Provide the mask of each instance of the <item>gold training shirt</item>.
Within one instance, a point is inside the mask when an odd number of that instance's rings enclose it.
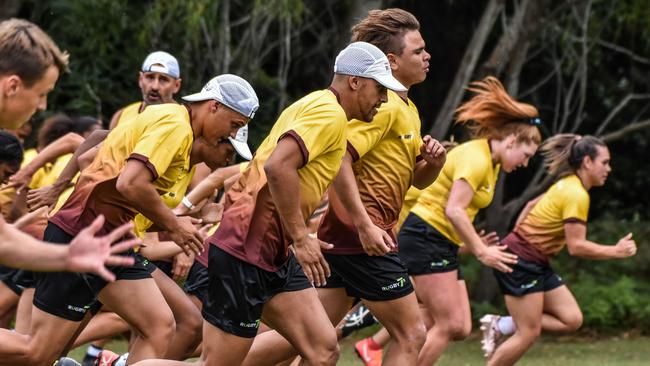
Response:
[[[98,234],[105,234],[122,224],[132,220],[137,213],[131,204],[115,187],[118,176],[128,160],[133,159],[141,161],[151,173],[153,178],[152,184],[161,196],[171,191],[180,176],[191,168],[189,155],[193,140],[193,133],[190,123],[190,113],[186,106],[171,103],[149,106],[129,123],[120,124],[110,132],[93,161],[81,174],[72,194],[60,210],[50,221],[72,236],[90,224],[100,214],[104,214],[106,222]]]
[[[513,230],[528,243],[534,247],[537,251],[546,256],[554,256],[563,248],[566,243],[564,224],[568,222],[587,222],[590,202],[590,197],[579,178],[574,174],[561,179],[551,186],[521,223]]]
[[[404,99],[389,89],[387,102],[381,105],[372,122],[353,120],[348,123],[348,149],[353,159],[352,165],[361,200],[372,222],[393,236],[392,228],[396,225],[406,192],[412,184],[416,163],[422,143],[420,132],[421,124],[417,108],[412,101]],[[361,254],[365,252],[358,238],[358,233],[340,199],[333,188],[328,191],[329,199],[329,208],[324,217],[318,232],[319,239],[334,244],[334,248],[327,251],[334,254]]]
[[[487,207],[492,201],[500,167],[493,164],[488,139],[476,139],[461,144],[450,151],[447,157],[445,165],[434,183],[422,191],[411,211],[437,230],[452,242],[461,245],[461,241],[451,223],[445,215],[445,210],[453,182],[462,179],[468,183],[474,192],[473,197],[467,209],[468,218],[473,221],[479,209]]]
[[[116,123],[116,127],[125,121],[130,121],[141,113],[141,108],[143,111],[145,106],[144,102],[134,102],[125,107],[121,110],[120,115]]]
[[[318,206],[324,193],[337,173],[346,149],[346,130],[347,118],[334,93],[329,90],[320,90],[303,97],[284,110],[272,128],[267,138],[262,142],[249,166],[226,194],[225,210],[218,231],[207,240],[231,255],[267,271],[275,271],[287,261],[291,240],[284,230],[270,194],[264,169],[264,164],[276,147],[279,140],[292,137],[299,145],[303,158],[304,164],[298,171],[300,182],[300,208],[306,224],[312,213]]]

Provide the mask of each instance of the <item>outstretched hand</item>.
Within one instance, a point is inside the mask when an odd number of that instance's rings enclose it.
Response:
[[[133,226],[132,222],[120,226],[105,236],[94,236],[102,227],[104,223],[104,217],[100,214],[93,222],[90,226],[82,230],[70,243],[68,255],[66,261],[66,270],[76,272],[88,272],[97,274],[108,281],[114,281],[116,276],[105,267],[108,266],[130,266],[134,264],[134,259],[131,257],[116,255],[127,250],[141,243],[140,239],[136,238],[122,241],[114,245],[111,244],[130,233]]]

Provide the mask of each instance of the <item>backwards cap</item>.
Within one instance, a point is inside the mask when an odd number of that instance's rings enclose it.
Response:
[[[405,91],[407,90],[392,74],[389,61],[384,53],[378,47],[366,42],[355,42],[350,44],[338,54],[334,67],[334,73],[339,74],[375,79],[374,80],[387,88],[396,91]]]
[[[156,51],[148,55],[143,63],[141,72],[156,72],[168,75],[174,78],[180,78],[180,70],[178,62],[176,58],[170,54],[166,52],[162,51]]]
[[[245,80],[238,76],[230,74],[224,74],[213,78],[204,86],[200,92],[182,97],[184,101],[195,102],[209,100],[216,100],[243,115],[252,119],[259,106],[259,100],[252,86]]]
[[[235,137],[236,138],[229,137],[229,140],[237,152],[241,156],[247,160],[252,160],[252,155],[251,150],[247,144],[248,132],[248,125],[245,125],[239,129]]]

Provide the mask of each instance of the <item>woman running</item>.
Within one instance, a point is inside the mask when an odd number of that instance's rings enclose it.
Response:
[[[511,365],[518,361],[533,344],[542,331],[566,333],[576,331],[582,323],[582,314],[578,304],[568,288],[550,266],[550,260],[566,245],[571,255],[591,259],[601,259],[625,258],[635,255],[637,248],[630,232],[613,245],[602,245],[586,239],[588,214],[590,199],[588,191],[593,187],[603,186],[611,170],[609,150],[603,141],[592,136],[580,136],[572,134],[561,134],[548,139],[541,148],[549,174],[559,179],[541,196],[529,202],[518,218],[515,228],[503,241],[509,251],[517,255],[519,259],[510,273],[495,272],[500,287],[505,296],[505,302],[511,317],[500,317],[493,315],[487,315],[481,319],[486,337],[483,348],[489,358],[488,365]],[[515,332],[512,336],[497,348],[498,338]]]
[[[468,126],[475,139],[459,145],[449,153],[444,168],[434,183],[422,191],[401,229],[398,238],[400,257],[407,267],[415,282],[416,293],[430,317],[427,322],[434,325],[428,330],[426,342],[419,355],[418,365],[432,365],[443,352],[449,341],[465,339],[471,330],[470,309],[466,285],[459,272],[458,249],[463,244],[484,264],[505,272],[511,271],[509,266],[516,263],[516,256],[505,251],[505,246],[488,246],[475,229],[472,222],[478,210],[489,205],[493,197],[499,170],[509,172],[526,165],[539,146],[541,137],[537,126],[541,123],[535,106],[519,102],[510,97],[497,78],[489,77],[473,84],[469,90],[477,94],[458,108],[457,123]]]

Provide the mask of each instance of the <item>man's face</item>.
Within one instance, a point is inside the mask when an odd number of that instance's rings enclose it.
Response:
[[[248,123],[249,119],[238,112],[216,101],[210,101],[209,115],[208,115],[203,127],[202,137],[210,144],[215,145],[223,139],[229,137],[235,138],[237,131]]]
[[[59,70],[54,66],[50,66],[46,71],[42,78],[30,87],[27,87],[21,79],[16,75],[11,75],[0,78],[0,91],[3,95],[0,99],[0,128],[16,129],[26,123],[37,110],[45,110],[47,106],[47,95],[53,88],[59,76]]]
[[[359,115],[357,119],[367,122],[371,122],[382,103],[387,102],[387,89],[382,85],[373,79],[358,77],[358,87],[357,91],[358,95],[358,101]]]
[[[144,102],[148,105],[167,103],[173,103],[174,101],[173,96],[180,90],[181,80],[168,75],[156,72],[140,72],[139,81],[139,85],[141,89]]]
[[[429,64],[430,56],[425,49],[425,43],[419,31],[413,30],[405,33],[403,39],[404,47],[400,56],[390,54],[389,57],[393,71],[393,75],[401,82],[408,87],[412,85],[420,83],[424,81],[429,70]]]

